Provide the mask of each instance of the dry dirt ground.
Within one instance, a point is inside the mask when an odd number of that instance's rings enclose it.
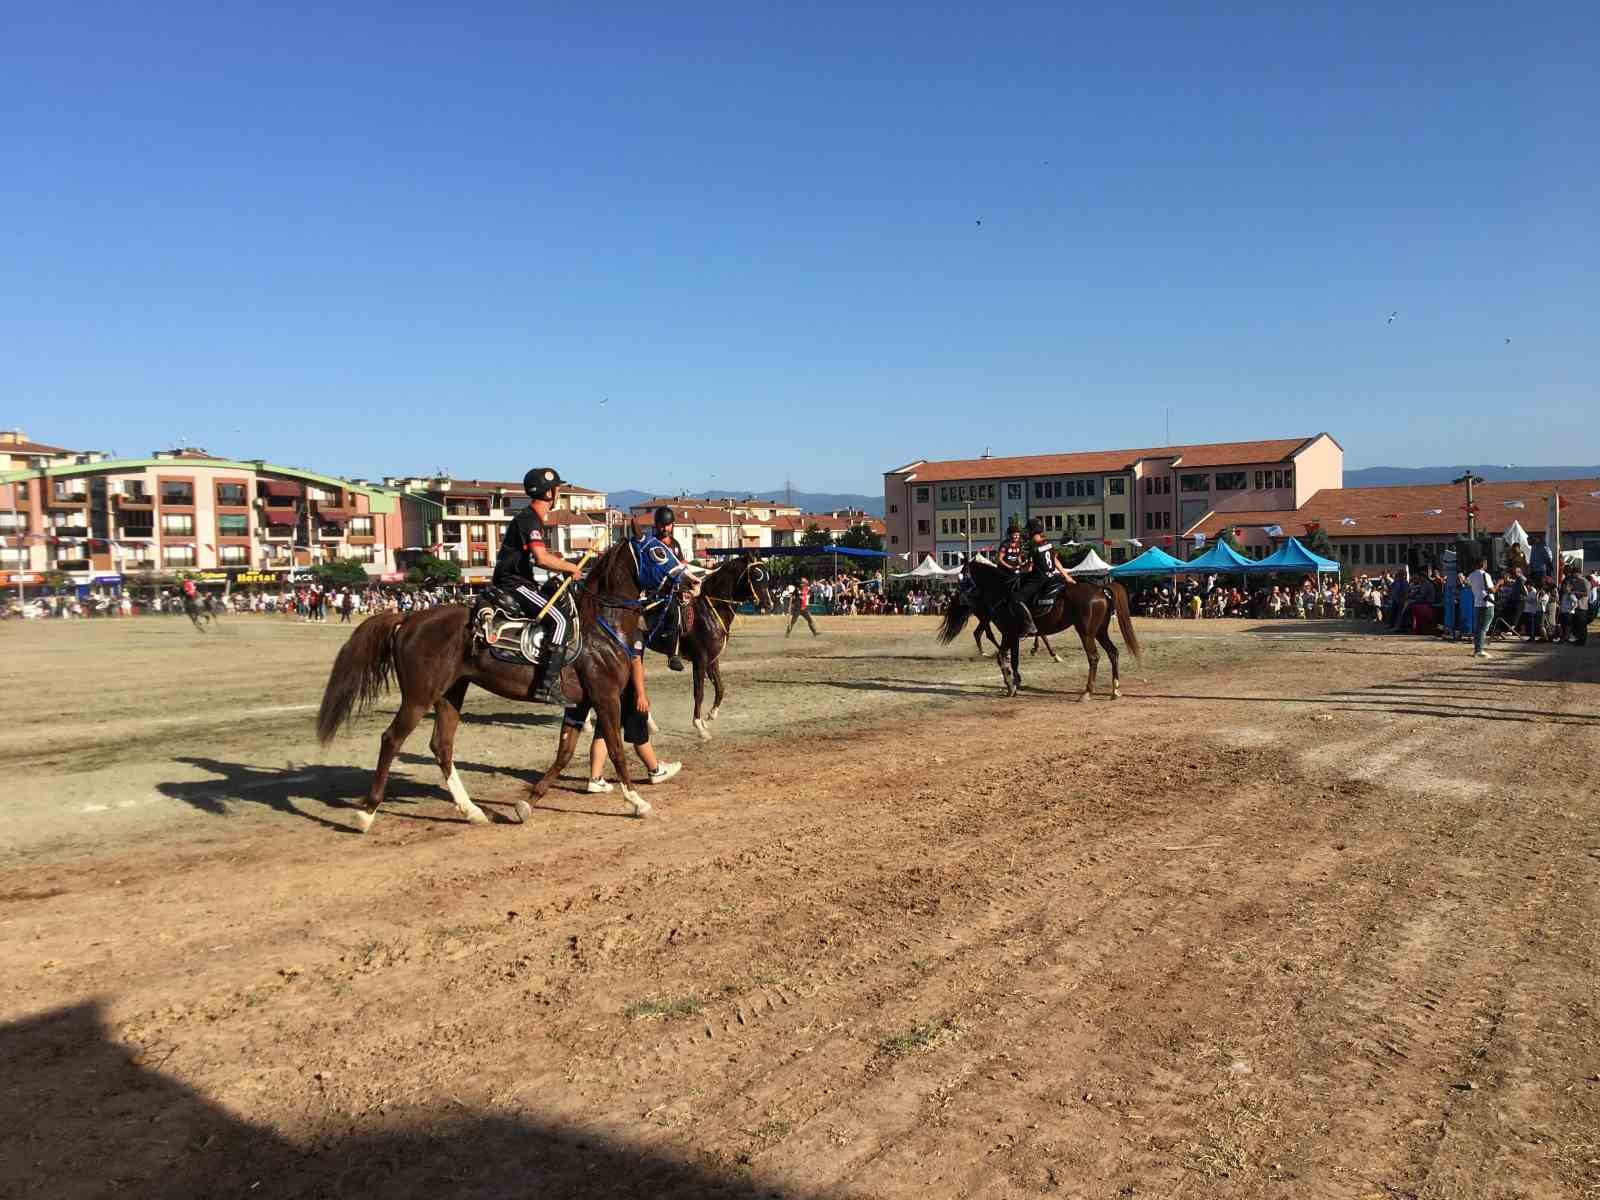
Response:
[[[521,826],[504,819],[554,745],[553,713],[472,694],[457,746],[467,786],[497,823],[470,828],[455,814],[418,730],[371,835],[350,832],[382,720],[371,718],[323,752],[310,739],[311,712],[343,629],[239,617],[202,636],[175,619],[0,626],[7,682],[0,708],[0,1196],[767,1197],[1575,1197],[1600,1195],[1600,888],[1600,651],[1506,646],[1481,663],[1457,647],[1345,625],[1141,622],[1146,661],[1125,676],[1125,699],[1077,704],[1082,652],[1025,663],[1028,693],[1003,701],[994,664],[934,643],[931,619],[823,620],[826,637],[784,640],[775,620],[742,624],[729,655],[732,695],[709,745],[688,734],[687,681],[651,664],[662,752],[687,764],[644,822],[570,780]]]

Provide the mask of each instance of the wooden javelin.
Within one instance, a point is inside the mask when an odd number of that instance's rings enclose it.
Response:
[[[583,554],[578,563],[579,573],[569,574],[533,619],[536,623],[542,620],[548,612],[560,598],[575,579],[579,578],[583,567],[596,553],[596,547],[592,546]],[[600,542],[604,542],[607,533],[602,532]]]

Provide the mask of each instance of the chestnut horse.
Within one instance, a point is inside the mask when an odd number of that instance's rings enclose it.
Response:
[[[1127,648],[1138,658],[1141,652],[1131,622],[1126,589],[1117,581],[1099,585],[1076,583],[1065,585],[1048,612],[1033,616],[1038,634],[1049,635],[1070,627],[1078,631],[1088,662],[1088,674],[1080,702],[1092,695],[1099,662],[1096,642],[1105,649],[1112,667],[1112,699],[1120,697],[1119,652],[1108,633],[1114,615]],[[1021,688],[1019,649],[1023,623],[1013,575],[990,563],[974,560],[965,567],[962,590],[953,597],[937,635],[941,644],[948,644],[958,636],[975,610],[985,611],[991,624],[1000,630],[1003,639],[996,655],[1006,695],[1015,696]]]
[[[435,724],[430,746],[458,810],[472,823],[488,823],[488,817],[471,801],[453,761],[453,743],[467,689],[472,683],[509,700],[532,700],[536,674],[532,666],[505,663],[473,645],[469,608],[452,604],[406,614],[386,613],[369,618],[352,634],[333,664],[317,718],[318,739],[325,745],[343,725],[367,711],[394,678],[401,690],[401,705],[381,738],[380,754],[368,796],[357,818],[363,833],[370,828],[382,799],[393,759],[428,709],[434,709]],[[621,729],[620,698],[630,673],[629,649],[640,635],[641,589],[629,543],[619,542],[601,555],[582,583],[573,583],[583,640],[580,654],[563,675],[569,700],[591,703],[624,797],[637,817],[648,815],[651,806],[632,787]],[[572,757],[579,729],[563,723],[556,761],[530,789],[532,797],[541,798]],[[519,799],[514,808],[521,822],[532,813],[528,801]]]
[[[680,653],[689,658],[693,668],[694,726],[703,740],[711,739],[707,721],[717,719],[726,692],[720,670],[720,658],[728,642],[738,606],[747,601],[755,603],[758,609],[766,610],[772,607],[768,571],[761,561],[748,553],[729,558],[701,581],[701,595],[693,602],[693,625],[680,639]],[[711,679],[714,689],[713,705],[705,719],[701,716],[706,678]],[[659,635],[649,643],[650,649],[663,653],[671,652],[671,637]]]

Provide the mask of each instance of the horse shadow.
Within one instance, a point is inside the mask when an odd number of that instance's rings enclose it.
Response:
[[[137,1197],[181,1196],[306,1198],[336,1196],[434,1197],[523,1195],[582,1198],[706,1197],[710,1200],[800,1200],[801,1194],[758,1177],[750,1166],[703,1157],[693,1161],[558,1121],[467,1110],[441,1099],[349,1134],[323,1134],[302,1143],[234,1113],[162,1069],[181,1045],[132,1048],[113,1037],[103,1002],[95,998],[0,1025],[0,1066],[8,1115],[0,1139],[0,1178],[11,1181],[6,1194],[81,1200],[113,1194]],[[313,1094],[329,1086],[319,1076],[305,1074],[302,1086]]]
[[[497,726],[520,728],[539,726],[558,727],[562,720],[562,711],[545,706],[535,710],[499,711],[474,711],[469,708],[462,711],[460,718],[462,724]]]
[[[237,804],[254,804],[344,833],[359,832],[347,823],[330,819],[302,805],[307,801],[333,808],[360,809],[373,775],[370,768],[311,764],[274,769],[198,756],[182,756],[172,761],[210,772],[218,778],[192,781],[169,781],[156,784],[156,792],[219,818],[230,815]],[[392,775],[385,799],[385,814],[393,812],[393,805],[438,799],[441,788]],[[392,815],[428,821],[446,819],[416,812],[397,812]]]
[[[996,686],[977,684],[932,684],[922,681],[882,678],[866,680],[806,680],[758,678],[750,681],[756,683],[770,683],[788,688],[803,687],[880,693],[885,692],[908,695],[930,695],[954,697],[990,696],[996,694]],[[1049,695],[1074,695],[1078,692],[1044,688],[1029,684],[1022,690]]]

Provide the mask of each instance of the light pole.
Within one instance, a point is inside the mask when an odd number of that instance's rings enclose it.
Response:
[[[966,561],[971,563],[972,557],[972,501],[968,499],[965,503],[966,518],[964,524],[966,547]]]

